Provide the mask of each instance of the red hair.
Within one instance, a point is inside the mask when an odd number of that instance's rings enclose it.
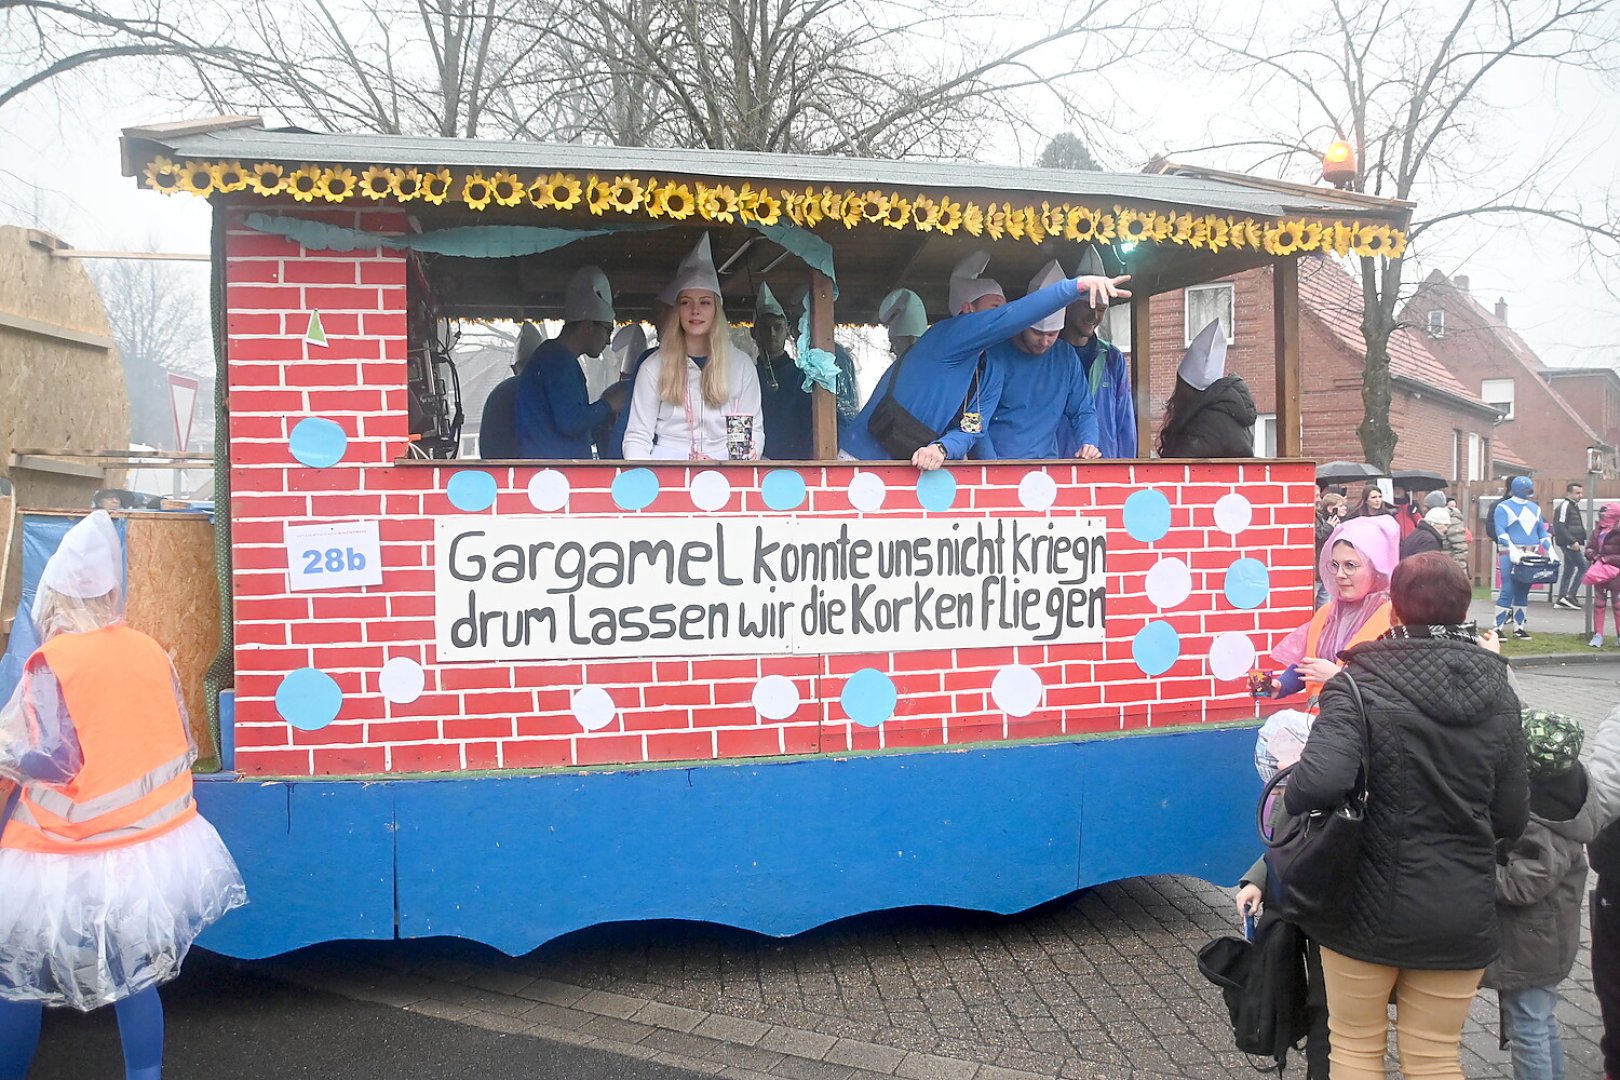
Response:
[[[1414,555],[1400,561],[1392,573],[1390,593],[1393,611],[1403,625],[1453,625],[1465,622],[1471,597],[1471,589],[1465,573],[1456,561],[1447,555],[1432,551]]]

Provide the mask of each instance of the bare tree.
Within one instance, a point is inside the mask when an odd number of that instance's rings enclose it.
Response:
[[[213,377],[212,349],[202,267],[151,260],[107,260],[91,267],[105,307],[123,368],[130,401],[131,440],[163,447],[174,441],[166,374],[171,371],[206,378]],[[198,400],[203,409],[211,408],[211,398],[204,396]]]
[[[1262,149],[1258,164],[1277,163],[1283,168],[1316,163],[1331,139],[1344,138],[1353,145],[1362,168],[1353,189],[1396,199],[1423,201],[1408,235],[1412,243],[1443,222],[1503,215],[1530,216],[1556,223],[1591,241],[1612,242],[1620,238],[1614,219],[1588,216],[1544,182],[1555,170],[1556,146],[1537,165],[1510,167],[1506,155],[1488,148],[1522,142],[1525,132],[1487,138],[1494,91],[1505,68],[1526,64],[1602,71],[1610,66],[1616,42],[1613,0],[1479,0],[1418,4],[1393,0],[1314,0],[1306,15],[1279,17],[1279,8],[1261,8],[1250,25],[1233,33],[1207,32],[1204,39],[1216,45],[1215,70],[1251,79],[1247,94],[1275,118],[1283,101],[1284,123],[1256,121],[1263,134],[1234,144]],[[1391,393],[1388,341],[1397,328],[1405,259],[1399,257],[1360,259],[1366,361],[1362,390],[1364,417],[1357,432],[1369,463],[1388,468],[1397,438],[1389,420]],[[1287,33],[1290,45],[1269,41],[1261,26]]]

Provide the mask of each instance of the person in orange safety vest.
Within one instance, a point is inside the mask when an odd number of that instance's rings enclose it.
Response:
[[[123,623],[123,558],[121,541],[110,517],[100,509],[70,529],[42,574],[32,611],[42,644],[26,661],[18,688],[0,712],[0,776],[14,784],[9,815],[0,818],[0,1080],[25,1078],[36,1050],[43,1007],[64,1005],[87,1011],[112,1003],[117,1011],[128,1079],[155,1080],[161,1075],[163,1020],[157,987],[176,976],[191,944],[203,929],[248,899],[237,867],[214,828],[197,815],[190,768],[196,757],[174,668],[160,644]]]

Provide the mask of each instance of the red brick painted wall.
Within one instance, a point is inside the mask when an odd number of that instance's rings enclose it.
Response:
[[[247,775],[319,776],[528,768],[798,755],[1083,735],[1231,720],[1254,715],[1242,679],[1216,682],[1206,659],[1214,635],[1232,630],[1248,635],[1263,657],[1280,636],[1305,619],[1312,594],[1311,469],[1263,462],[1194,466],[1125,462],[1050,466],[1060,491],[1049,513],[1101,516],[1107,524],[1109,603],[1106,641],[1090,644],[977,648],[856,655],[591,660],[438,664],[434,643],[433,519],[460,513],[444,494],[452,474],[481,464],[396,465],[405,448],[405,263],[395,255],[319,253],[233,225],[227,238],[236,641],[236,766]],[[289,593],[282,533],[288,523],[377,518],[384,564],[382,585],[349,591]],[[616,465],[564,466],[571,494],[560,516],[606,519],[699,515],[686,491],[693,471],[682,465],[656,467],[662,494],[635,515],[617,508],[609,491]],[[769,466],[726,466],[733,497],[716,516],[849,516],[850,465],[804,469],[808,500],[791,514],[765,510],[758,491]],[[274,695],[287,673],[309,665],[328,673],[343,691],[337,719],[314,732],[291,727],[278,713]],[[959,466],[954,516],[1026,515],[1017,490],[1027,465]],[[870,666],[893,678],[901,698],[895,716],[876,729],[857,726],[844,715],[838,696],[850,674]],[[351,440],[343,461],[325,470],[302,467],[288,454],[289,431],[305,415],[341,423]],[[1044,683],[1044,704],[1026,718],[1007,717],[991,698],[991,681],[1008,664],[1029,665]],[[1157,488],[1171,503],[1171,530],[1151,544],[1131,539],[1124,526],[1124,501],[1144,488]],[[1180,634],[1180,657],[1167,672],[1149,679],[1133,661],[1132,638],[1157,618]],[[1256,610],[1238,610],[1222,594],[1226,570],[1239,557],[1256,558],[1270,567],[1270,598]],[[1146,572],[1167,556],[1190,566],[1193,592],[1172,610],[1158,611],[1146,595]],[[486,515],[537,515],[526,492],[537,467],[490,467],[499,494]],[[765,721],[751,704],[754,685],[767,674],[792,679],[802,705],[783,722]],[[378,685],[383,662],[400,656],[425,668],[425,692],[407,705],[388,701]],[[889,489],[880,517],[922,517],[911,469],[875,468]],[[607,728],[586,732],[571,710],[572,694],[587,685],[607,691],[618,712]],[[1214,503],[1240,491],[1253,507],[1250,526],[1234,537],[1216,528]],[[386,211],[322,213],[325,220],[377,230],[400,226]],[[320,307],[329,343],[324,349],[303,341],[310,307]]]

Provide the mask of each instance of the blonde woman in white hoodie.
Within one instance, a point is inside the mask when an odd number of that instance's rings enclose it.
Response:
[[[728,458],[734,451],[749,459],[761,458],[766,440],[757,372],[750,357],[732,344],[706,233],[683,262],[670,291],[675,308],[660,333],[660,347],[639,369],[631,399],[623,447],[626,460],[707,460]],[[747,431],[747,444],[727,443],[730,430]]]

